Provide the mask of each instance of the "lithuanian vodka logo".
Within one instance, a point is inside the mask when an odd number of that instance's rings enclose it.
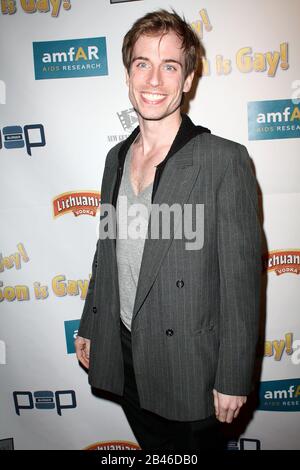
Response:
[[[95,38],[86,38],[56,41],[38,42],[33,42],[33,48],[35,75],[35,80],[61,78],[80,77],[108,75],[107,55],[106,46],[106,37],[97,37]]]
[[[95,216],[98,209],[100,205],[100,194],[98,191],[86,190],[81,191],[80,190],[63,193],[56,196],[53,200],[53,212],[54,218],[65,214],[72,211],[76,218],[78,215],[86,215]]]
[[[297,274],[297,276],[300,272],[300,249],[288,249],[286,250],[277,250],[271,251],[263,255],[264,270],[268,272],[275,272],[277,276],[288,273]]]

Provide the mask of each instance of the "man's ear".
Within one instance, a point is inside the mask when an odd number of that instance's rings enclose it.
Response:
[[[126,84],[128,87],[129,83],[129,76],[127,68],[125,68],[125,74]]]
[[[187,76],[184,83],[183,92],[187,93],[188,92],[190,91],[192,84],[194,76],[194,70],[192,73]]]

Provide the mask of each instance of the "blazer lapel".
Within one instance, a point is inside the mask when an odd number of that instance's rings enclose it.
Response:
[[[182,206],[187,202],[200,169],[199,160],[193,159],[193,151],[195,140],[193,139],[175,155],[167,164],[162,175],[161,180],[153,200],[153,204],[167,204],[169,207],[176,203]],[[148,237],[145,241],[134,307],[133,314],[133,320],[138,313],[159,271],[163,259],[167,252],[174,237],[175,226],[170,233],[170,238],[150,238],[151,234],[151,212],[148,224]]]
[[[193,137],[200,133],[210,132],[209,130],[200,126],[194,126],[187,116],[183,116],[183,124],[164,162],[160,162],[160,167],[164,164],[164,169],[161,175],[160,180],[155,192],[152,204],[165,204],[169,206],[176,204],[184,205],[188,200],[194,184],[198,176],[200,168],[200,158],[193,158],[193,152],[196,141]],[[138,314],[151,287],[159,271],[162,261],[168,250],[174,237],[174,228],[170,233],[170,237],[165,239],[161,237],[151,239],[151,212],[148,222],[148,236],[145,241],[139,276],[133,312],[133,319]],[[125,156],[130,145],[139,131],[137,127],[118,154],[105,169],[105,175],[103,175],[103,185],[101,197],[101,203],[115,204],[116,191],[118,187],[117,182],[120,178],[120,166],[124,165]],[[118,272],[116,254],[116,242],[114,238],[107,240],[104,257],[107,263],[107,274],[111,276],[111,280],[116,289],[116,294],[119,300]],[[183,142],[187,138],[187,143]]]

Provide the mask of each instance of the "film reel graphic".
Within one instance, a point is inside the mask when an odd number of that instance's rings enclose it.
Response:
[[[134,129],[135,125],[138,121],[134,108],[130,108],[128,109],[123,111],[117,114],[120,120],[122,126],[125,131],[129,131],[130,132]]]

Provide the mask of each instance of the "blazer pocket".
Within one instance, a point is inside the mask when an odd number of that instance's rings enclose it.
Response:
[[[215,333],[216,329],[216,328],[215,324],[211,323],[211,324],[204,326],[199,329],[193,330],[191,333],[192,336],[196,336],[206,334]]]

